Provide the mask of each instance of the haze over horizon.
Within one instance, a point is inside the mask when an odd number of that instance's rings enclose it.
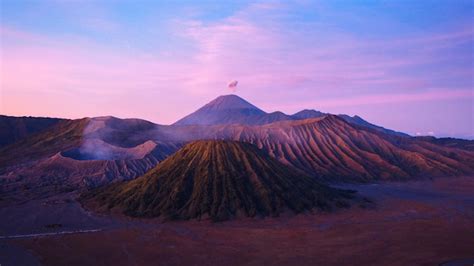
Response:
[[[69,1],[6,1],[0,2],[0,113],[7,115],[47,116],[69,118],[90,117],[108,115],[140,118],[163,124],[171,124],[220,95],[235,94],[267,112],[280,111],[291,114],[304,109],[312,109],[337,114],[358,115],[372,123],[411,134],[474,138],[474,28],[473,19],[474,3],[470,1],[355,2],[341,1],[250,2],[246,1],[221,4],[210,1],[201,3],[185,2],[119,1],[115,2]],[[227,85],[238,80],[234,92]]]

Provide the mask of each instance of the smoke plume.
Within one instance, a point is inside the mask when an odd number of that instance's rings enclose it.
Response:
[[[232,92],[236,92],[236,89],[238,82],[237,80],[233,80],[235,81],[231,81],[228,85],[228,87]]]

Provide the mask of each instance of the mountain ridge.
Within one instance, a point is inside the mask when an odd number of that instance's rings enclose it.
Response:
[[[170,219],[199,219],[209,217],[215,221],[227,220],[239,215],[250,216],[277,216],[287,209],[297,213],[314,209],[326,211],[336,208],[346,208],[354,197],[350,192],[332,188],[319,183],[314,179],[291,167],[285,166],[251,144],[233,141],[200,140],[189,143],[143,176],[129,182],[117,184],[87,193],[82,197],[85,201],[93,199],[103,210],[118,209],[128,216],[149,217],[164,217]]]
[[[21,140],[34,134],[38,133],[51,127],[58,123],[67,119],[45,117],[41,117],[21,116],[22,117],[12,116],[0,115],[0,148]]]
[[[223,95],[216,98],[194,112],[184,117],[171,125],[212,125],[235,124],[258,125],[263,125],[286,120],[299,120],[311,118],[318,118],[329,114],[311,109],[304,109],[292,115],[289,115],[279,111],[268,113],[260,109],[237,95],[232,94],[230,95]],[[338,115],[348,122],[367,127],[386,133],[401,136],[408,136],[408,134],[403,133],[381,127],[368,122],[356,115],[352,116],[342,114]]]

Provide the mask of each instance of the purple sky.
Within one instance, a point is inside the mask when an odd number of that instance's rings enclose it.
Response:
[[[250,2],[242,1],[218,4],[214,1],[201,3],[142,1],[1,1],[1,63],[0,68],[1,114],[77,118],[87,116],[113,115],[124,118],[137,117],[163,124],[172,123],[218,96],[230,93],[228,85],[233,79],[238,81],[235,93],[266,111],[281,111],[291,114],[304,108],[334,113],[357,114],[375,124],[412,134],[433,134],[439,136],[474,137],[474,67],[474,28],[473,19],[474,5],[472,1],[340,1]]]

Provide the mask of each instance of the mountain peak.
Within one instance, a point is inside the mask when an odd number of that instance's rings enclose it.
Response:
[[[228,124],[238,123],[241,124],[256,124],[266,113],[257,107],[247,101],[236,95],[230,94],[232,95],[226,95],[220,96],[205,105],[193,113],[176,122],[175,125],[205,125]]]
[[[317,111],[313,109],[305,109],[303,110],[298,112],[292,115],[293,118],[298,119],[304,119],[321,117],[327,114]]]
[[[216,98],[201,108],[200,110],[218,110],[239,109],[248,109],[257,110],[263,113],[263,111],[242,98],[234,94],[230,94],[228,95],[223,95]]]

